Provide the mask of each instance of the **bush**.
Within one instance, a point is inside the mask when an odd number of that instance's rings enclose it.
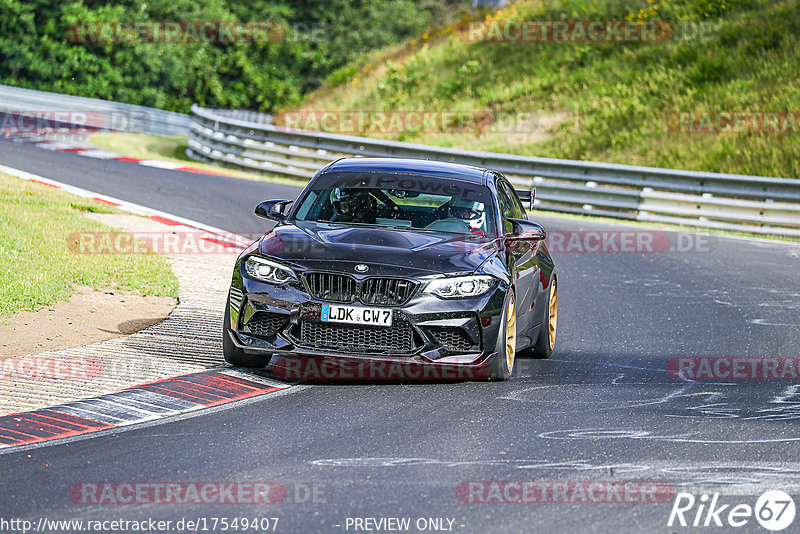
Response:
[[[315,0],[304,2],[285,0],[150,0],[146,2],[79,0],[56,2],[52,0],[0,0],[0,48],[4,55],[0,67],[0,83],[187,112],[193,102],[212,107],[237,107],[270,111],[279,106],[292,105],[327,78],[334,85],[354,74],[345,64],[369,50],[402,41],[432,25],[448,20],[455,12],[456,0],[389,0],[379,3],[363,0]],[[284,40],[268,43],[81,43],[71,40],[70,28],[81,22],[187,21],[269,21],[287,28]]]

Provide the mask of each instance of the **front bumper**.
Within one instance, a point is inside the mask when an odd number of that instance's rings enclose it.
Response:
[[[355,378],[363,376],[363,369],[385,369],[388,374],[391,366],[400,367],[404,377],[417,373],[415,366],[422,366],[420,379],[430,377],[424,373],[430,366],[451,367],[459,374],[480,375],[489,367],[497,349],[507,285],[500,281],[487,293],[478,297],[459,299],[443,299],[417,290],[406,304],[399,306],[376,306],[355,302],[347,305],[392,309],[394,322],[391,327],[349,325],[321,322],[322,305],[330,302],[314,298],[303,281],[278,287],[245,276],[237,262],[230,292],[230,321],[225,331],[235,346],[247,353],[262,353],[273,355],[273,369],[282,362],[299,357],[321,362],[333,359],[339,362],[348,361],[352,367],[338,367],[345,375],[352,370]]]

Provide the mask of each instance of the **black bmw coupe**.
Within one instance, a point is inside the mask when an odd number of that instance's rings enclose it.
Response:
[[[236,260],[225,316],[223,339],[224,357],[231,365],[263,368],[272,361],[290,379],[292,370],[308,371],[309,361],[320,378],[359,377],[352,369],[380,369],[383,378],[479,378],[504,381],[512,374],[517,354],[548,358],[555,344],[557,317],[557,277],[542,225],[529,221],[522,200],[532,206],[533,192],[516,192],[504,175],[488,169],[423,160],[358,158],[333,161],[317,173],[296,200],[271,200],[260,203],[254,213],[278,224],[244,251]],[[353,364],[345,374],[341,362]]]

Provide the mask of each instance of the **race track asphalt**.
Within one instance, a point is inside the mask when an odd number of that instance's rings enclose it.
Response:
[[[427,518],[452,519],[452,532],[688,532],[698,530],[667,525],[675,496],[659,503],[580,502],[476,503],[456,491],[471,481],[538,481],[546,487],[567,480],[573,500],[575,485],[588,488],[593,480],[624,485],[626,481],[655,482],[672,493],[719,494],[718,504],[753,504],[763,492],[777,488],[797,497],[800,480],[800,383],[797,378],[746,380],[690,380],[671,377],[666,370],[669,359],[683,357],[771,358],[800,356],[800,246],[653,230],[657,240],[667,239],[673,250],[615,253],[554,252],[560,281],[558,346],[552,360],[520,360],[513,378],[506,383],[312,384],[160,422],[0,455],[0,518],[94,520],[205,519],[207,528],[216,517],[279,518],[276,532],[366,532],[353,527],[355,518],[408,517],[412,532],[435,532]],[[277,197],[292,198],[299,190],[284,185],[149,168],[131,163],[103,161],[0,141],[0,163],[236,232],[257,232],[266,225],[251,214],[257,201]],[[70,499],[69,488],[82,482],[281,482],[289,496],[280,504],[84,504]],[[546,229],[570,238],[577,231],[620,232],[631,227],[561,218],[543,218]],[[754,517],[739,532],[763,531]],[[785,532],[800,531],[800,517]],[[721,532],[730,529],[711,526],[700,531]],[[697,505],[685,517],[693,522]]]

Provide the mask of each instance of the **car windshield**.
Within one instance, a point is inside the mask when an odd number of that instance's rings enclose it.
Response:
[[[493,233],[495,227],[490,190],[485,186],[467,181],[424,176],[370,173],[331,173],[319,176],[298,202],[294,215],[294,220],[353,225],[364,225],[476,235],[482,236]]]

